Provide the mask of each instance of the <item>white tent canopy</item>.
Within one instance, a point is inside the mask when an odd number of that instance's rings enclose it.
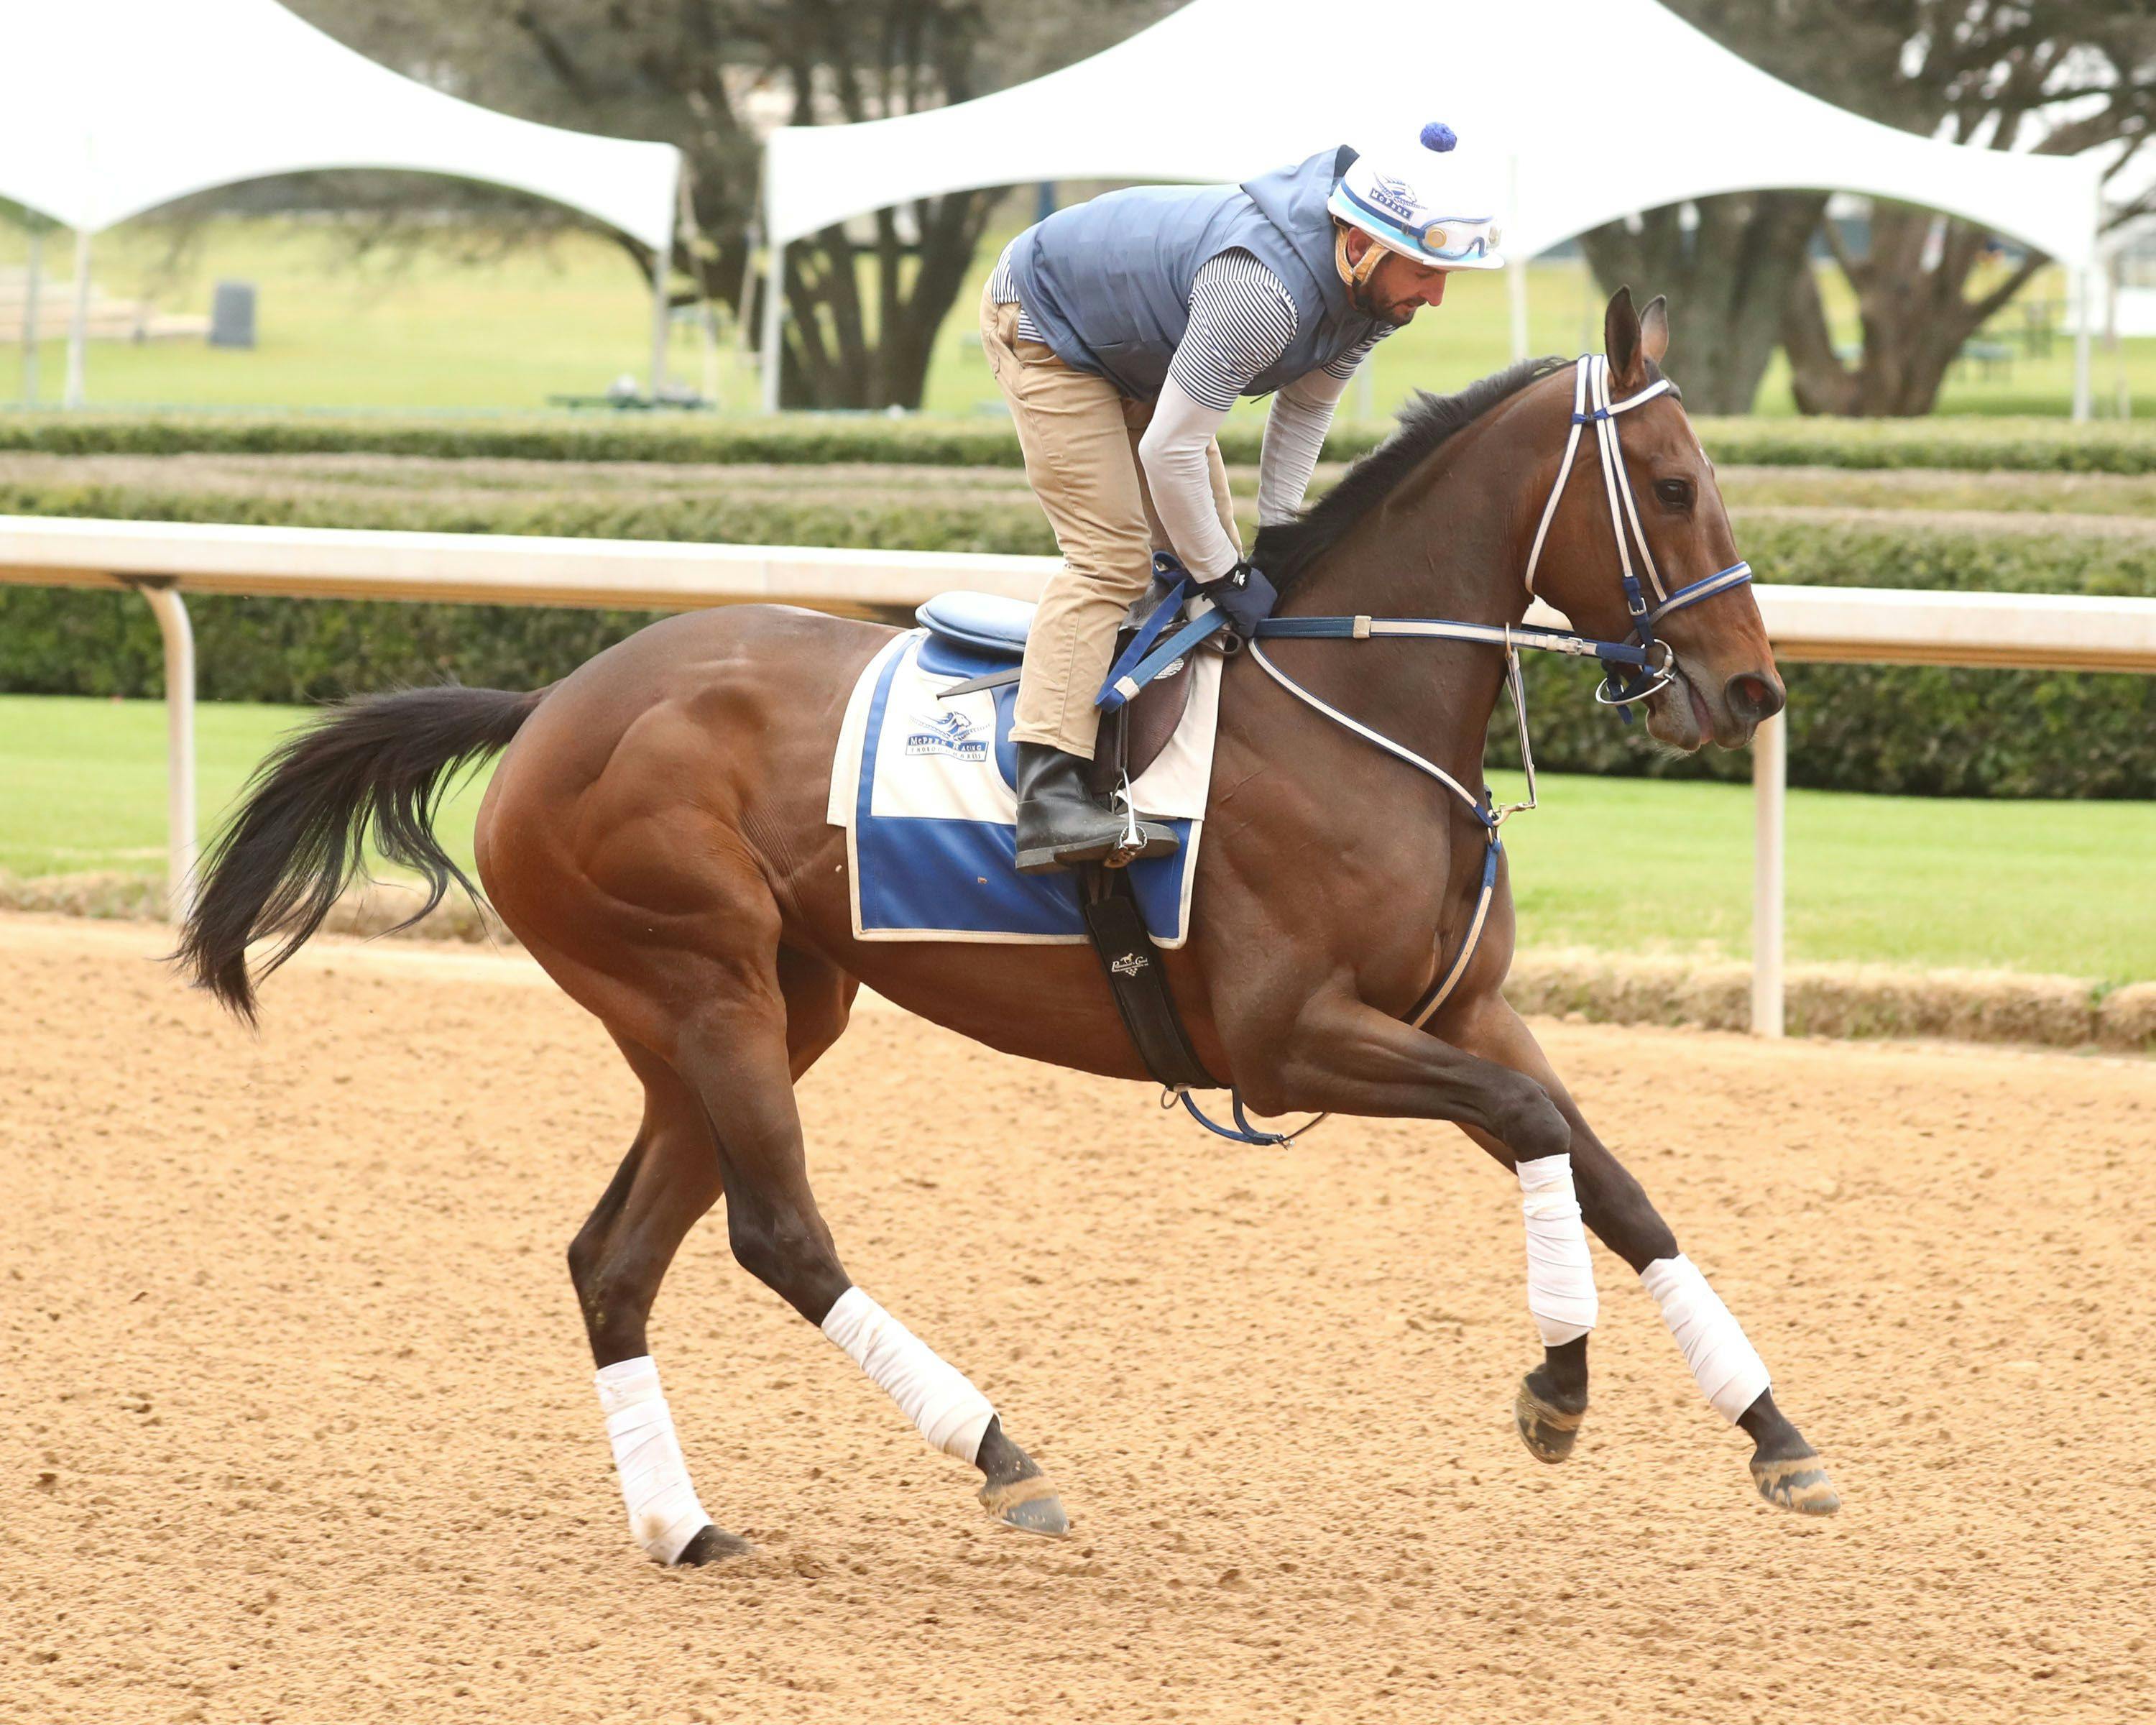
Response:
[[[411,170],[487,182],[531,193],[592,216],[665,254],[670,253],[680,156],[674,146],[586,135],[516,119],[459,100],[396,74],[336,41],[269,0],[0,0],[0,29],[13,70],[0,114],[0,194],[77,230],[79,261],[85,265],[87,236],[184,195],[244,180],[300,171],[355,167]],[[80,341],[70,348],[71,393],[80,397]],[[87,267],[77,269],[78,300],[86,291]]]
[[[1338,0],[1315,11],[1301,0],[1194,0],[1158,23],[1091,59],[1023,85],[950,107],[855,126],[780,129],[768,141],[765,204],[774,277],[781,245],[851,215],[916,198],[979,186],[1070,178],[1234,182],[1343,141],[1367,149],[1409,147],[1424,121],[1443,118],[1460,134],[1460,170],[1480,169],[1505,222],[1505,251],[1521,260],[1613,218],[1717,193],[1788,187],[1856,191],[1936,208],[1977,221],[2086,270],[2095,260],[2101,165],[2092,159],[1990,151],[1928,139],[1854,116],[1772,78],[1650,0],[1440,0],[1404,8],[1394,0]],[[766,295],[766,399],[775,398],[778,295]]]

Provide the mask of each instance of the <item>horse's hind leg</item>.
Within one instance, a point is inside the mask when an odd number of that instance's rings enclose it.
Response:
[[[569,1266],[585,1321],[634,1538],[660,1562],[701,1563],[747,1550],[746,1543],[710,1525],[696,1500],[648,1349],[646,1326],[663,1278],[687,1232],[716,1202],[722,1190],[721,1168],[711,1124],[696,1094],[658,1055],[618,1033],[617,1042],[644,1088],[644,1112],[636,1138],[609,1185],[569,1248]],[[789,1076],[798,1077],[844,1029],[854,984],[834,967],[782,950],[777,961],[784,1009]]]
[[[697,1502],[646,1346],[648,1317],[668,1266],[689,1230],[725,1193],[736,1259],[840,1344],[913,1416],[932,1443],[977,1464],[985,1477],[981,1499],[1000,1519],[1034,1532],[1062,1532],[1067,1524],[1052,1488],[977,1391],[848,1281],[807,1184],[792,1084],[844,1030],[855,984],[827,963],[781,948],[766,988],[707,1007],[675,1054],[697,1077],[695,1084],[634,1040],[616,1037],[645,1088],[645,1117],[632,1148],[569,1250],[572,1273],[583,1312],[634,1538],[661,1563],[701,1563],[746,1551],[746,1543],[711,1526]]]
[[[822,962],[781,951],[777,975],[752,980],[734,971],[728,979],[746,983],[727,999],[710,999],[678,1029],[670,1063],[697,1098],[710,1124],[726,1204],[730,1243],[737,1261],[819,1328],[900,1404],[931,1445],[978,1466],[984,1476],[980,1501],[1000,1520],[1029,1531],[1059,1535],[1068,1521],[1050,1483],[1004,1432],[994,1409],[972,1384],[904,1327],[846,1276],[808,1185],[792,1080],[802,1068],[800,1040],[804,1019],[817,1023],[819,992],[847,986],[840,972]]]
[[[647,1344],[648,1318],[665,1272],[686,1233],[717,1199],[721,1186],[711,1132],[694,1096],[655,1055],[618,1036],[624,1055],[644,1086],[645,1109],[635,1140],[606,1191],[569,1248],[569,1264],[598,1373],[597,1380],[634,1538],[657,1562],[698,1564],[745,1552],[747,1543],[712,1526],[696,1496]]]

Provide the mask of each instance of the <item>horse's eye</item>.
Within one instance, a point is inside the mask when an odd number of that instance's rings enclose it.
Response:
[[[1690,481],[1681,479],[1664,479],[1656,482],[1655,490],[1658,500],[1666,506],[1675,510],[1689,509],[1693,501],[1694,490]]]

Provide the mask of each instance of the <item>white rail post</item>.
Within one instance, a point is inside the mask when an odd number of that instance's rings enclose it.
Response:
[[[1784,850],[1787,776],[1787,718],[1784,713],[1764,721],[1756,730],[1753,742],[1755,802],[1755,850],[1753,975],[1750,1021],[1753,1034],[1779,1039],[1784,1034]]]
[[[183,920],[192,906],[197,845],[194,725],[196,696],[195,657],[190,619],[182,598],[169,579],[146,579],[134,583],[156,616],[163,641],[168,748],[168,917],[176,923]]]

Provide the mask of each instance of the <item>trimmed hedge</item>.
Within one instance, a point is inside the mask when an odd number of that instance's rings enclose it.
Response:
[[[1801,785],[1917,794],[2156,798],[2156,693],[2148,677],[1900,667],[1792,665],[1792,779]],[[0,511],[152,519],[230,520],[949,550],[1050,551],[1045,521],[1029,501],[894,504],[886,498],[824,502],[798,495],[555,497],[542,492],[473,498],[384,488],[296,499],[265,492],[251,499],[92,484],[59,489],[18,484],[0,488]],[[475,606],[203,598],[192,601],[205,698],[307,702],[394,683],[441,680],[521,689],[549,681],[652,619],[650,614]],[[1765,579],[1797,583],[2156,595],[2156,535],[2041,516],[2011,531],[1995,519],[1769,509],[1739,516],[1740,541]],[[138,696],[161,693],[160,644],[146,608],[130,596],[74,590],[0,587],[0,691]],[[1548,769],[1740,779],[1749,772],[1743,755],[1668,756],[1593,703],[1579,666],[1532,655],[1528,680],[1538,762]],[[1493,764],[1512,762],[1509,716],[1501,712],[1491,735]]]
[[[475,686],[527,689],[549,682],[666,614],[524,607],[198,596],[187,601],[197,643],[198,695],[204,700],[311,703],[395,685],[451,680]],[[163,693],[162,644],[146,606],[131,593],[42,588],[0,588],[0,691],[143,698]]]
[[[1718,463],[1738,465],[2041,471],[2128,474],[2156,473],[2156,420],[2110,421],[2079,424],[2058,418],[2006,418],[1945,417],[1916,419],[1856,420],[1829,418],[1701,418],[1694,422],[1704,446]]]
[[[1799,787],[1907,795],[2156,799],[2156,679],[2134,675],[1797,664],[1783,668],[1789,694],[1789,781]],[[1674,756],[1591,701],[1593,679],[1567,662],[1531,665],[1526,674],[1537,764],[1543,770],[1732,781],[1750,778],[1750,756],[1709,747],[1693,756]],[[1510,712],[1502,707],[1491,726],[1487,758],[1493,767],[1517,766]]]
[[[1790,696],[1790,778],[1799,786],[1922,795],[2156,798],[2156,679],[2138,675],[1798,664],[1784,667]],[[2071,517],[2030,517],[2011,527],[1966,518],[1772,509],[1738,516],[1738,542],[1764,580],[1790,584],[2156,597],[2156,532],[2080,530]],[[1684,757],[1661,750],[1594,706],[1581,668],[1533,655],[1527,678],[1537,764],[1556,770],[1734,780],[1749,778],[1749,757],[1711,749]],[[1492,724],[1490,757],[1494,764],[1517,764],[1509,725]]]
[[[999,413],[970,418],[800,414],[739,418],[682,413],[499,417],[174,413],[31,412],[0,410],[0,449],[84,454],[374,453],[451,458],[484,456],[552,460],[801,464],[873,462],[956,466],[1021,465],[1014,430]],[[1723,465],[2156,474],[2156,421],[2109,421],[2079,426],[2061,419],[1966,418],[1864,421],[1744,418],[1697,421],[1706,449]],[[1349,459],[1383,440],[1389,424],[1339,424],[1327,441],[1328,459]],[[1239,421],[1220,436],[1226,459],[1244,464],[1257,459],[1260,426]]]
[[[455,459],[487,457],[543,460],[814,464],[866,462],[955,466],[1021,466],[1014,429],[1000,413],[970,419],[807,413],[737,418],[682,413],[480,417],[436,416],[0,411],[0,449],[64,454],[300,454],[370,453]]]
[[[1052,555],[1056,547],[1045,518],[1029,495],[1015,489],[1007,500],[953,498],[923,503],[828,486],[762,495],[753,489],[687,493],[654,491],[466,491],[449,495],[391,487],[280,489],[268,485],[251,492],[87,480],[57,485],[0,480],[0,513],[95,519],[289,526],[796,546]]]

